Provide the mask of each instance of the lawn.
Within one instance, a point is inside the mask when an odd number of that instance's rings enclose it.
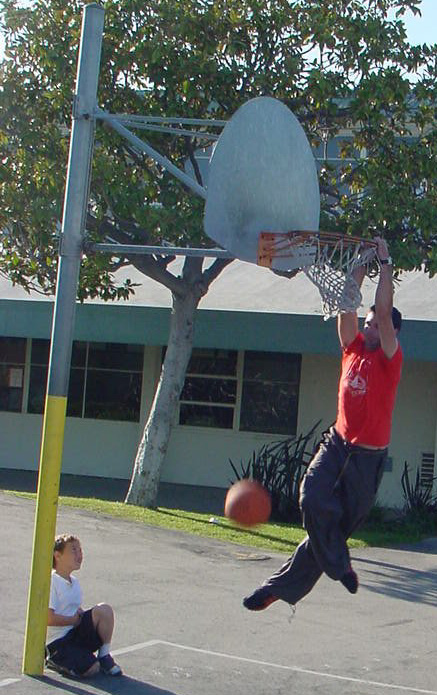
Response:
[[[93,498],[67,497],[60,496],[58,505],[84,509],[91,513],[123,519],[152,526],[161,527],[194,535],[213,538],[223,541],[253,547],[267,551],[290,554],[306,534],[299,525],[270,522],[250,529],[238,527],[224,517],[166,508],[151,509]],[[430,530],[417,523],[397,522],[393,521],[389,523],[375,520],[370,521],[349,540],[349,547],[356,548],[369,546],[386,547],[415,543],[430,534]],[[4,492],[34,500],[36,495],[31,493],[3,490]]]

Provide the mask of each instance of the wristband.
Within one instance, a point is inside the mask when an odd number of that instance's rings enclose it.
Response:
[[[381,265],[393,265],[392,259],[389,255],[389,257],[385,259],[379,259],[379,261]]]

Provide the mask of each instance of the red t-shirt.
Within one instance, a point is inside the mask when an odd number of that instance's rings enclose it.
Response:
[[[401,375],[402,353],[400,345],[392,358],[388,359],[381,347],[371,351],[366,349],[363,335],[359,332],[353,342],[343,350],[343,355],[339,389],[337,421],[335,427],[342,438],[353,444],[382,448],[388,446],[390,439],[392,415],[395,402],[397,387]]]

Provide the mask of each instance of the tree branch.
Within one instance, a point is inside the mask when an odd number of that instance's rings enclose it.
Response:
[[[165,268],[175,259],[175,255],[166,255],[164,251],[162,255],[142,255],[121,253],[117,255],[117,249],[115,245],[113,256],[119,255],[122,260],[115,262],[117,269],[120,263],[125,266],[130,264],[142,273],[162,284],[172,292],[180,292],[182,283],[181,279],[172,274]],[[89,215],[90,219],[87,225],[94,228],[98,228],[102,235],[122,244],[132,244],[132,236],[112,223],[109,219],[105,219],[97,225],[97,221]]]
[[[196,159],[191,139],[186,138],[186,148],[191,165],[192,165],[197,182],[201,185],[203,185],[203,181],[197,159]]]
[[[203,280],[208,288],[211,284],[218,276],[228,265],[234,261],[234,259],[223,259],[217,258],[212,265],[203,272]]]

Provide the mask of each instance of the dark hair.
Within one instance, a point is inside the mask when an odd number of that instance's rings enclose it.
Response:
[[[63,553],[66,545],[70,542],[79,541],[78,537],[72,534],[62,534],[55,537],[53,552],[53,568],[56,568],[55,559],[55,555],[54,555],[56,551],[62,553]]]
[[[394,306],[392,309],[392,320],[394,328],[398,330],[399,331],[401,330],[402,322],[402,315],[400,311],[396,308]],[[370,307],[370,311],[376,313],[376,307],[377,306],[373,305]]]

